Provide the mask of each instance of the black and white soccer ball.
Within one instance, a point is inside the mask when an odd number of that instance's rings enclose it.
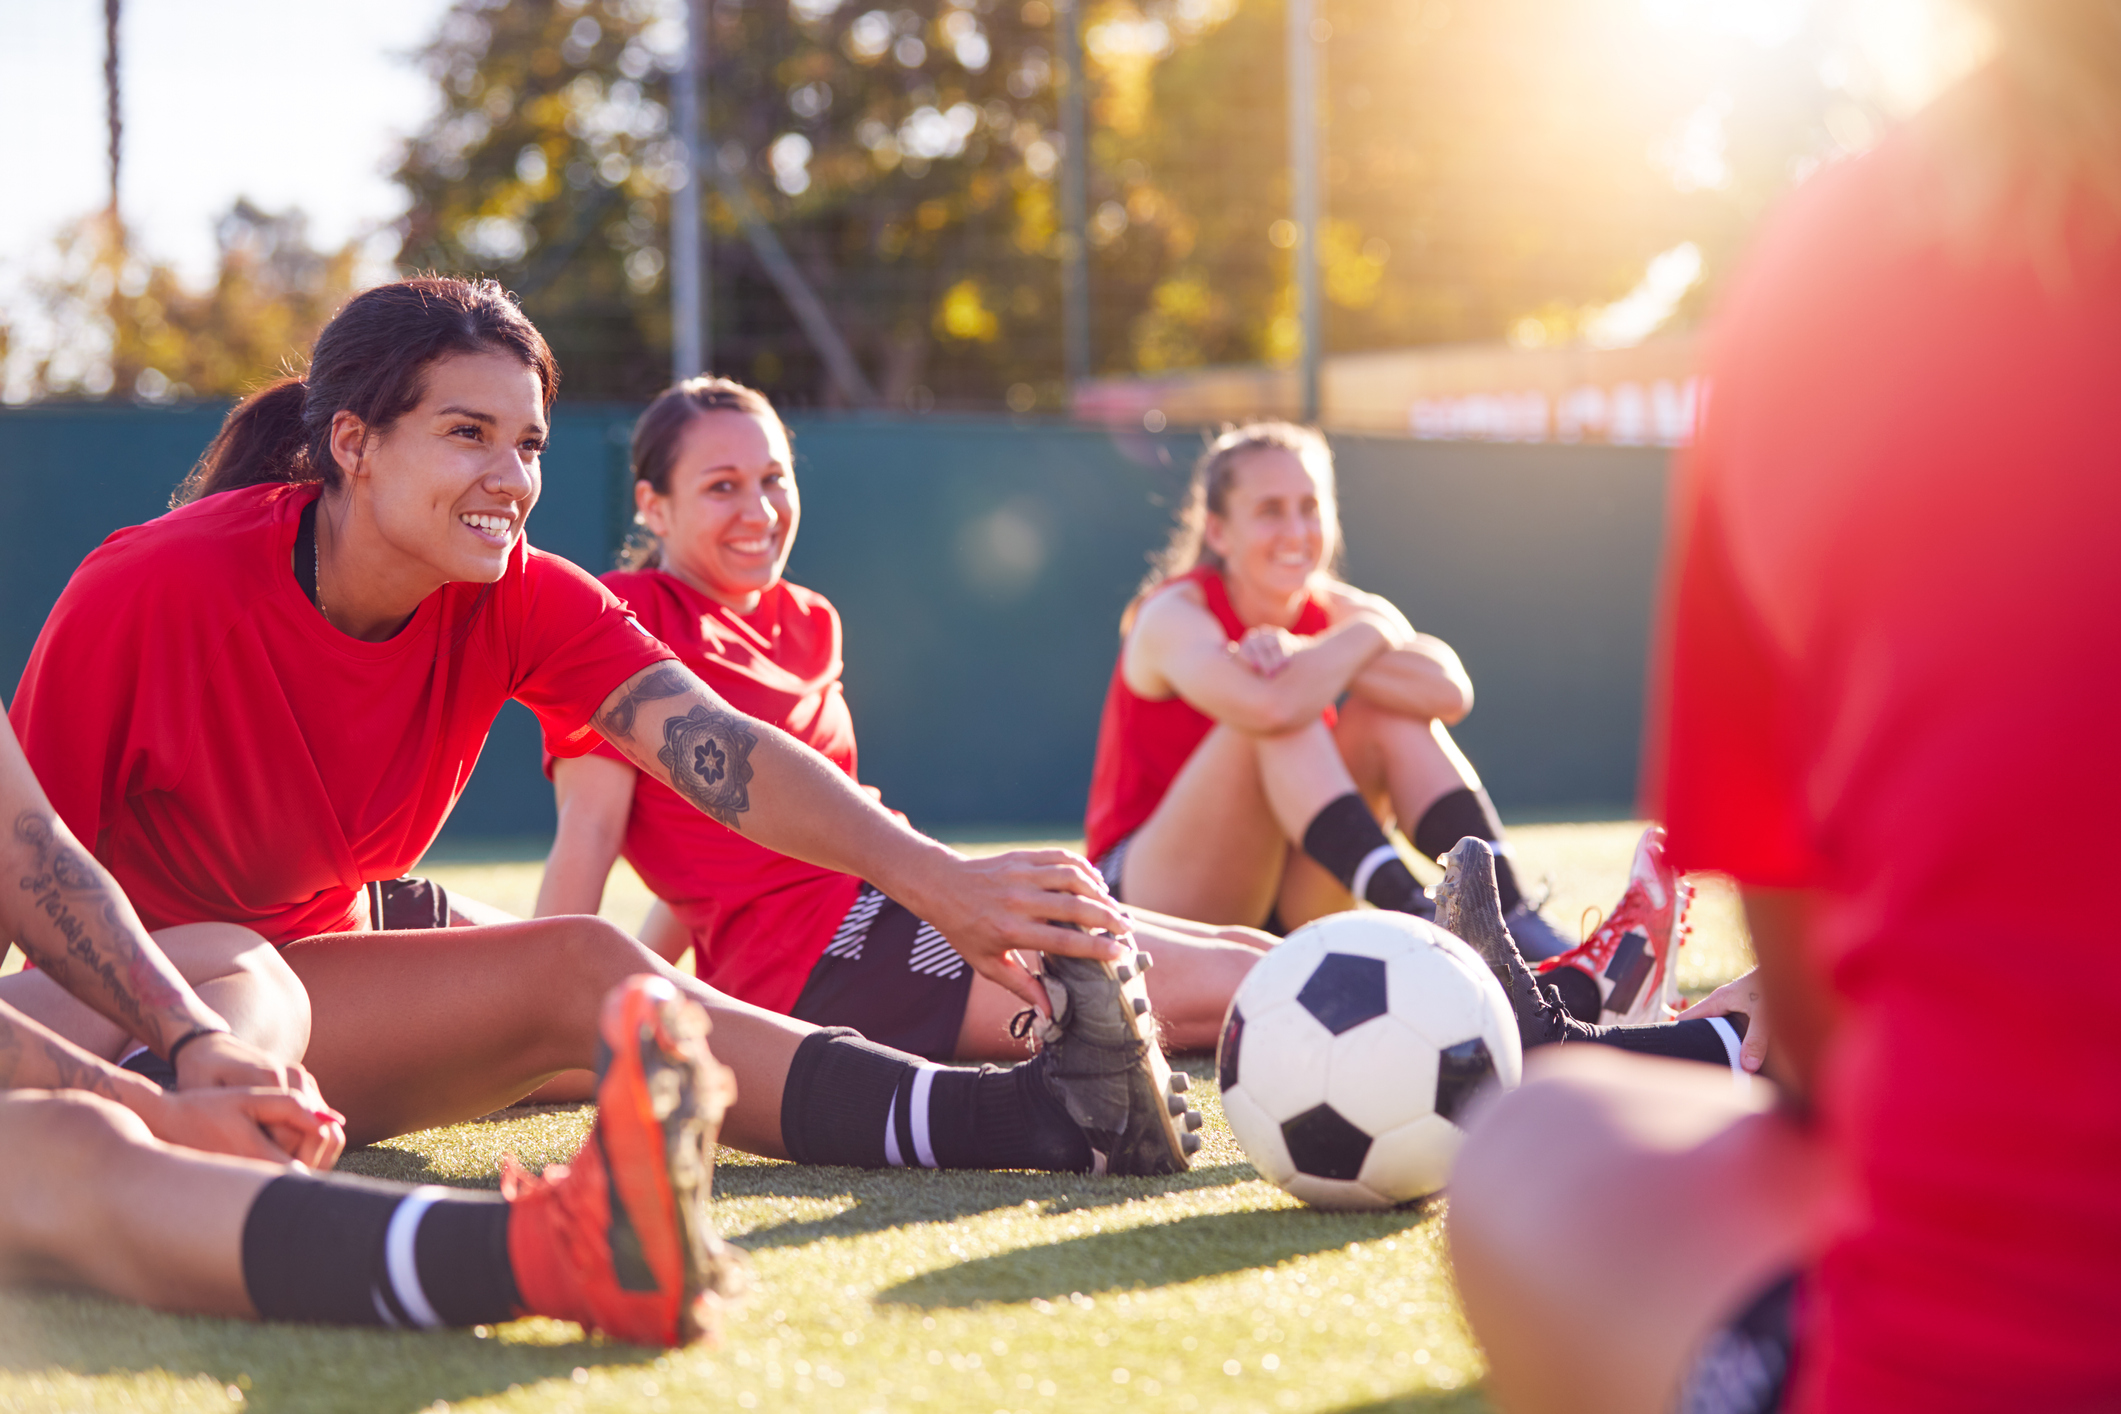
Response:
[[[1297,929],[1257,964],[1237,991],[1221,1034],[1218,1062],[1224,1112],[1242,1148],[1262,1175],[1317,1208],[1376,1209],[1404,1203],[1442,1189],[1463,1138],[1460,1122],[1476,1093],[1489,1086],[1515,1087],[1522,1075],[1522,1052],[1512,1012],[1499,984],[1471,946],[1426,920],[1392,911],[1366,910],[1332,915]]]

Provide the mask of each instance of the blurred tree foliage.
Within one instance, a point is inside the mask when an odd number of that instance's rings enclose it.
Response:
[[[235,397],[299,364],[319,329],[356,286],[356,249],[353,243],[335,253],[318,252],[309,244],[306,218],[298,210],[272,215],[241,199],[216,223],[217,265],[214,281],[202,292],[187,286],[173,269],[136,251],[126,231],[101,214],[75,224],[60,236],[54,268],[30,290],[35,309],[0,322],[0,365],[12,346],[29,355],[10,366],[9,401],[112,395],[150,401]]]
[[[1796,17],[1782,34],[1715,20],[1774,8],[1636,0],[1318,0],[1324,41],[1327,348],[1349,350],[1511,335],[1528,344],[1576,337],[1589,314],[1639,281],[1651,256],[1689,240],[1702,251],[1711,287],[1766,204],[1831,147],[1820,35]],[[1055,16],[1048,0],[921,0],[920,8],[860,9],[863,0],[714,0],[708,120],[722,169],[741,178],[889,401],[913,406],[1060,403]],[[444,97],[437,119],[410,144],[398,175],[411,196],[402,265],[494,274],[517,290],[560,354],[571,396],[640,399],[666,380],[669,331],[663,248],[678,166],[665,103],[683,33],[680,0],[459,0],[425,59]],[[1283,359],[1294,353],[1281,0],[1087,0],[1092,107],[1090,228],[1095,364],[1102,372]],[[731,210],[710,195],[715,366],[797,404],[829,400],[823,368],[745,244]]]

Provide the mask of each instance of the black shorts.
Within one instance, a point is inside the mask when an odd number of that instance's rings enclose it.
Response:
[[[1709,1335],[1684,1378],[1675,1414],[1773,1414],[1782,1408],[1796,1355],[1799,1308],[1797,1277],[1792,1274],[1773,1284],[1724,1327]]]
[[[375,931],[412,930],[449,927],[451,914],[448,894],[442,886],[424,878],[406,876],[395,880],[373,881],[366,886],[371,929]]]
[[[811,973],[790,1014],[818,1026],[853,1028],[869,1040],[942,1063],[953,1059],[962,1028],[974,971],[936,930],[866,882]]]

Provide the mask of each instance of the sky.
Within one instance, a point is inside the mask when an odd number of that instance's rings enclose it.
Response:
[[[449,0],[124,0],[121,41],[124,142],[120,201],[143,253],[173,263],[193,285],[206,283],[214,267],[213,221],[241,196],[272,212],[297,205],[310,215],[312,243],[325,250],[391,222],[403,210],[403,198],[387,176],[398,143],[420,126],[435,104],[433,88],[411,59],[439,28]],[[0,0],[0,131],[11,134],[0,160],[0,302],[46,255],[58,230],[103,206],[106,193],[102,0]]]

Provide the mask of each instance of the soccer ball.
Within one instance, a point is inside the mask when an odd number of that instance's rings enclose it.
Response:
[[[1219,1042],[1218,1069],[1225,1115],[1240,1144],[1261,1174],[1313,1206],[1328,1209],[1378,1209],[1407,1202],[1442,1189],[1464,1134],[1458,1123],[1476,1092],[1491,1082],[1511,1089],[1522,1077],[1522,1052],[1512,1012],[1500,985],[1470,945],[1427,921],[1397,911],[1365,910],[1324,917],[1293,932],[1254,967],[1234,996]]]

